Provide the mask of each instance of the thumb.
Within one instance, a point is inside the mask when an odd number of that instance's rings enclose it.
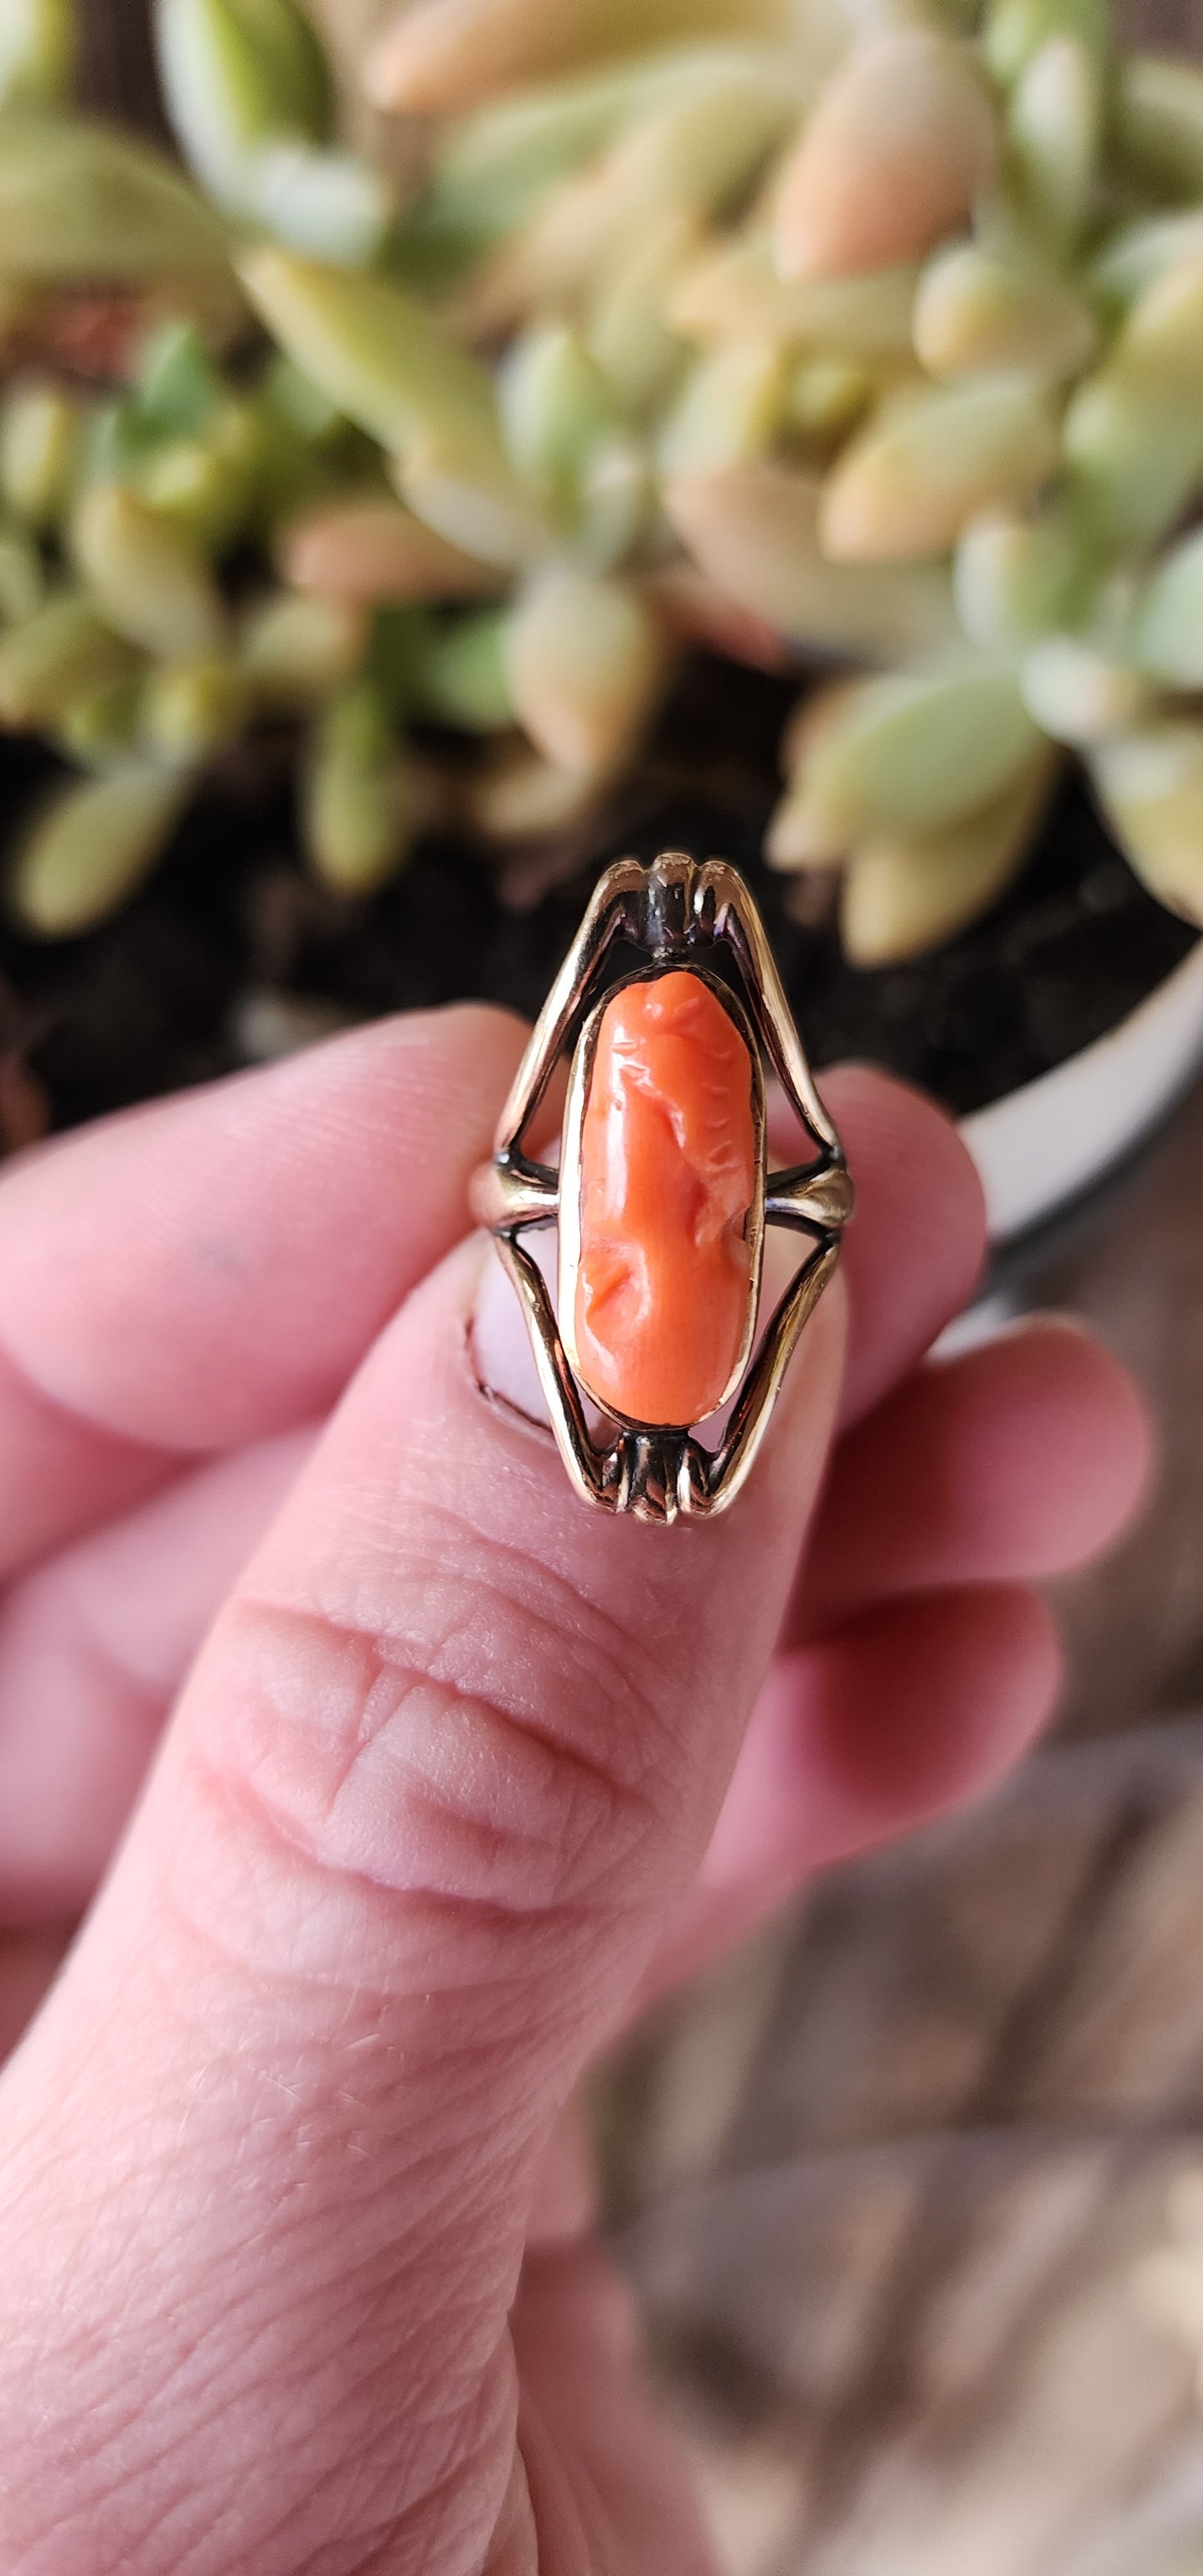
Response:
[[[515,2472],[513,2367],[507,2331],[536,2156],[583,2061],[616,2017],[703,1850],[782,1616],[830,1433],[843,1346],[839,1283],[807,1327],[754,1478],[727,1518],[668,1530],[588,1512],[572,1494],[547,1434],[483,1395],[472,1364],[471,1316],[480,1285],[522,1332],[490,1247],[475,1240],[426,1281],[379,1340],[207,1643],[114,1874],[48,2006],[7,2074],[0,2202],[0,2390],[9,2468],[0,2515],[5,2567],[51,2576],[402,2569],[449,2576],[481,2566]]]

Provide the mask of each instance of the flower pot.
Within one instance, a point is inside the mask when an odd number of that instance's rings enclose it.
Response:
[[[1203,944],[1200,940],[1156,989],[1109,1032],[1038,1078],[1020,1086],[961,1120],[961,1132],[977,1165],[985,1190],[991,1238],[997,1247],[1014,1242],[1086,1192],[1154,1130],[1203,1058]]]

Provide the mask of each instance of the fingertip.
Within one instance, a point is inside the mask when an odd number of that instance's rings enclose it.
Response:
[[[925,1216],[942,1220],[950,1276],[955,1258],[966,1294],[976,1282],[986,1242],[986,1202],[979,1174],[954,1118],[928,1092],[871,1064],[848,1063],[824,1077],[823,1090],[862,1169],[880,1187],[890,1184],[903,1211],[912,1192],[923,1191]]]
[[[983,1583],[1040,1581],[1077,1570],[1113,1544],[1135,1515],[1153,1472],[1153,1434],[1142,1398],[1124,1366],[1082,1326],[1058,1319],[1032,1318],[973,1349],[914,1370],[893,1394],[840,1442],[795,1606],[793,1642],[825,1635],[891,1599]]]
[[[1116,1543],[1141,1511],[1158,1474],[1158,1441],[1151,1413],[1137,1382],[1120,1358],[1081,1321],[1069,1315],[1041,1314],[1026,1317],[993,1346],[1015,1389],[1018,1439],[1029,1431],[1038,1444],[1042,1425],[1054,1434],[1056,1530],[1049,1529],[1045,1556],[1031,1572],[1068,1574]]]
[[[871,1408],[970,1299],[981,1272],[987,1241],[985,1204],[980,1177],[952,1119],[933,1100],[906,1083],[866,1065],[846,1065],[823,1077],[823,1096],[841,1132],[857,1192],[857,1208],[845,1240],[844,1264],[853,1316],[843,1419],[854,1420]]]
[[[176,1451],[200,1452],[281,1431],[329,1406],[394,1308],[468,1229],[467,1184],[473,1164],[489,1151],[494,1124],[525,1043],[521,1021],[489,1004],[401,1015],[344,1033],[279,1063],[168,1100],[70,1139],[59,1154],[0,1180],[0,1336],[25,1378],[54,1403],[117,1436]]]
[[[1061,1685],[1061,1648],[1051,1613],[1037,1593],[1022,1585],[993,1585],[895,1605],[815,1649],[801,1704],[796,1756],[811,1780],[814,1862],[829,1861],[888,1839],[982,1794],[1009,1770],[1047,1725]]]
[[[1061,1650],[1052,1617],[1040,1597],[1024,1586],[998,1583],[890,1605],[818,1644],[779,1655],[761,1695],[701,1877],[707,1898],[752,1921],[815,1870],[889,1840],[987,1790],[1022,1755],[1048,1722],[1060,1690]]]
[[[369,1041],[385,1030],[410,1054],[428,1053],[435,1059],[441,1079],[448,1054],[458,1076],[461,1069],[467,1082],[492,1088],[511,1079],[529,1035],[529,1026],[515,1010],[489,1001],[453,1001],[425,1011],[402,1012],[347,1034]]]

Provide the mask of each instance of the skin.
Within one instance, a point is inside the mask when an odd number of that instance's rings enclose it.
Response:
[[[1031,1741],[1056,1694],[1057,1647],[1030,1580],[1085,1560],[1122,1524],[1147,1472],[1141,1407],[1117,1364],[1076,1329],[1043,1324],[946,1364],[923,1355],[970,1290],[983,1251],[980,1195],[956,1135],[930,1104],[862,1070],[826,1083],[862,1193],[841,1276],[805,1334],[754,1480],[726,1520],[664,1534],[583,1511],[543,1430],[481,1391],[506,1334],[489,1247],[463,1239],[465,1177],[487,1146],[523,1033],[503,1014],[461,1009],[387,1024],[44,1149],[0,1178],[0,1905],[6,2030],[15,2036],[77,1913],[86,1921],[0,2084],[0,2550],[15,2576],[702,2576],[712,2563],[673,2442],[644,2394],[629,2299],[589,2235],[589,2178],[570,2104],[580,2070],[648,1994],[712,1955],[815,1869],[979,1791]]]

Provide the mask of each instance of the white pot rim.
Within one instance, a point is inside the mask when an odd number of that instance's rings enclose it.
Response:
[[[1085,1191],[1160,1121],[1203,1058],[1203,940],[1201,936],[1185,958],[1135,1009],[1106,1034],[1046,1073],[964,1118],[959,1125],[984,1184],[991,1241],[1000,1246],[1031,1230]]]

